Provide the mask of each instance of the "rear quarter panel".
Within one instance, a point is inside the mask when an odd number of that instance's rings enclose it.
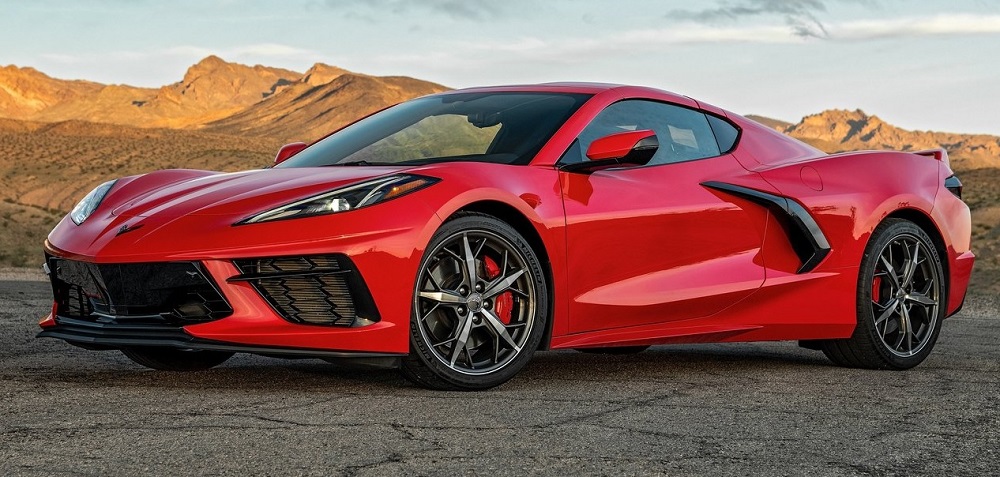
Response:
[[[757,169],[761,176],[781,194],[797,201],[809,211],[830,243],[831,251],[813,271],[801,274],[795,273],[799,263],[791,252],[791,245],[776,223],[769,221],[764,253],[767,275],[763,286],[757,293],[714,318],[716,324],[760,326],[756,329],[721,340],[735,341],[845,338],[851,336],[856,325],[856,293],[859,265],[866,246],[874,228],[891,214],[904,210],[930,217],[943,180],[940,162],[931,158],[896,152],[865,152],[815,157]]]
[[[931,217],[937,195],[943,182],[940,169],[941,163],[931,158],[898,152],[863,152],[825,156],[761,170],[762,176],[783,194],[796,200],[806,207],[817,221],[831,245],[831,254],[817,267],[816,272],[858,267],[869,238],[874,228],[892,213],[902,210],[912,210]]]

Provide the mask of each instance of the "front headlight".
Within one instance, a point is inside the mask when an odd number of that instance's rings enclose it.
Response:
[[[82,224],[99,206],[107,194],[117,181],[111,180],[100,185],[89,193],[74,207],[70,213],[71,219],[78,225]]]
[[[360,183],[315,196],[269,210],[240,221],[236,225],[248,224],[269,221],[329,214],[357,209],[396,198],[436,183],[440,179],[407,174],[383,177]]]

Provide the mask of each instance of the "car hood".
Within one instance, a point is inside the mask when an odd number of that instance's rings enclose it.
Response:
[[[134,178],[109,194],[105,206],[111,208],[111,215],[121,218],[138,217],[150,217],[173,218],[190,215],[232,215],[240,218],[357,182],[407,169],[403,167],[319,167],[315,168],[289,168],[254,170],[231,173],[216,173],[204,171],[180,170],[159,171]]]

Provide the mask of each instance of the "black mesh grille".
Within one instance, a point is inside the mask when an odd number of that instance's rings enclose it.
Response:
[[[58,293],[56,298],[59,302],[59,314],[70,317],[86,317],[91,316],[94,310],[89,298],[81,286],[72,284],[65,284],[65,296],[60,298]]]
[[[261,295],[284,318],[293,322],[332,326],[360,326],[378,321],[378,316],[369,293],[351,261],[344,255],[323,255],[290,257],[246,259],[234,261],[242,275],[235,280],[249,281]]]
[[[128,264],[99,264],[49,257],[48,262],[58,316],[97,322],[146,322],[160,324],[183,325],[210,321],[230,315],[233,310],[202,270],[199,262],[132,263]]]
[[[340,262],[335,256],[304,256],[300,257],[265,258],[239,261],[245,263],[252,268],[255,267],[255,272],[262,273],[311,272],[324,270],[333,271],[341,271],[341,266]]]

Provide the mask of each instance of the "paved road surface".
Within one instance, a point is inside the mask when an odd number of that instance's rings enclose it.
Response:
[[[348,371],[317,360],[290,361],[239,355],[218,369],[192,375],[141,370],[116,352],[88,352],[54,340],[34,339],[36,321],[50,306],[47,283],[0,281],[0,475],[264,474],[273,475],[616,474],[749,475],[998,475],[1000,471],[1000,326],[998,297],[972,298],[963,313],[947,321],[935,353],[921,366],[908,372],[873,372],[832,367],[821,354],[784,343],[657,347],[637,356],[613,357],[567,352],[540,352],[521,375],[499,389],[478,393],[431,392],[410,386],[392,371]]]

